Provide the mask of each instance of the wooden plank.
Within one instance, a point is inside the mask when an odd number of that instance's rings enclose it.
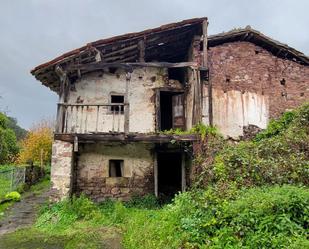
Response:
[[[186,177],[185,162],[185,155],[186,154],[182,153],[181,169],[181,185],[182,191],[183,193],[186,189]]]
[[[160,89],[156,89],[156,100],[155,104],[156,114],[156,130],[157,132],[161,131],[161,117],[160,100]]]
[[[139,55],[139,62],[145,62],[145,42],[144,40],[140,40],[138,43]]]
[[[154,157],[154,188],[155,196],[158,197],[158,158],[157,160],[158,155],[157,153],[153,153],[155,154]]]
[[[199,141],[200,136],[195,134],[185,135],[175,135],[153,134],[136,134],[114,133],[105,133],[71,134],[64,134],[54,133],[54,139],[59,140],[70,142],[74,143],[74,136],[78,136],[79,143],[112,142],[132,142],[155,143],[170,143],[173,139],[173,141],[184,142],[188,142]]]
[[[208,34],[207,36],[208,21],[206,20],[204,20],[202,25],[203,35],[203,66],[207,68],[208,68],[208,40],[207,38]]]
[[[124,103],[127,105],[124,108],[124,131],[127,135],[129,132],[129,121],[130,117],[129,110],[129,98],[128,100],[129,92],[129,85],[131,78],[131,72],[127,71],[126,76],[126,84],[124,98]]]
[[[147,67],[168,68],[173,68],[192,67],[197,68],[198,66],[197,62],[181,62],[177,63],[161,62],[136,62],[128,63],[113,63],[97,62],[99,63],[84,64],[76,65],[72,65],[67,68],[67,71],[85,70],[90,71],[94,70],[98,70],[111,67],[128,69],[136,67]]]
[[[83,107],[88,106],[88,107],[97,106],[120,106],[118,105],[123,106],[127,105],[124,103],[125,104],[115,103],[105,104],[101,103],[91,104],[80,104],[76,103],[72,104],[66,103],[58,103],[58,105],[63,106],[85,106]]]

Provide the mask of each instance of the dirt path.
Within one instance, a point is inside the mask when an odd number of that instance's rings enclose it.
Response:
[[[31,226],[34,222],[39,210],[39,207],[47,201],[49,196],[49,188],[37,194],[35,193],[30,193],[25,195],[20,202],[16,202],[10,209],[4,218],[0,220],[0,235],[15,231],[15,230],[29,226]]]

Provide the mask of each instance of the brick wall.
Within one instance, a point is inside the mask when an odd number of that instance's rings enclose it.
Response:
[[[263,107],[256,106],[256,112],[262,115],[267,115],[268,119],[277,117],[286,110],[296,107],[309,100],[309,66],[301,65],[293,61],[281,59],[275,56],[266,50],[249,42],[235,42],[231,43],[226,43],[209,49],[210,73],[210,78],[212,82],[215,93],[215,98],[221,98],[226,100],[225,106],[221,104],[218,112],[225,108],[228,109],[230,104],[234,104],[239,105],[235,102],[240,102],[240,107],[243,103],[244,99],[239,98],[235,100],[235,91],[239,91],[243,95],[250,93],[256,100],[266,106],[267,110],[263,111]],[[234,90],[233,99],[228,97],[228,94]]]

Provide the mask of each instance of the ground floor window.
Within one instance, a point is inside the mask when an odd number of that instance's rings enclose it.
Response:
[[[123,177],[123,171],[124,161],[122,160],[109,160],[109,177]]]

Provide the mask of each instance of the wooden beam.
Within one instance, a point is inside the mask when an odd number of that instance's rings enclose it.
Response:
[[[203,67],[208,68],[208,42],[207,35],[208,21],[206,20],[204,21],[203,22]],[[210,74],[209,72],[208,83],[208,99],[209,119],[209,123],[212,127],[213,123],[213,114],[212,95],[212,83],[210,78]]]
[[[203,66],[207,68],[208,66],[208,42],[207,35],[208,21],[206,20],[204,20],[202,25],[203,35]]]
[[[120,133],[103,133],[81,134],[64,134],[54,133],[54,139],[74,143],[74,137],[77,136],[78,138],[78,143],[84,143],[107,142],[117,141],[122,142],[133,142],[158,143],[168,143],[173,140],[181,142],[188,142],[199,141],[200,136],[196,134],[182,135],[175,135],[153,134],[129,133],[130,134]]]
[[[158,197],[158,153],[154,153],[154,188],[155,196]]]
[[[145,62],[145,42],[144,40],[140,40],[138,43],[139,55],[139,62]]]
[[[95,63],[85,64],[76,65],[72,65],[67,68],[67,71],[75,71],[79,69],[82,70],[87,70],[89,71],[98,70],[111,67],[128,69],[136,67],[147,67],[168,68],[173,68],[192,67],[197,68],[198,66],[197,62],[181,62],[177,63],[161,62],[147,62],[117,63],[112,63],[99,62]]]
[[[126,84],[124,98],[124,103],[127,105],[124,108],[124,130],[125,134],[128,134],[129,132],[129,122],[130,118],[129,109],[130,109],[129,102],[129,85],[131,78],[131,72],[127,71],[126,74]]]

